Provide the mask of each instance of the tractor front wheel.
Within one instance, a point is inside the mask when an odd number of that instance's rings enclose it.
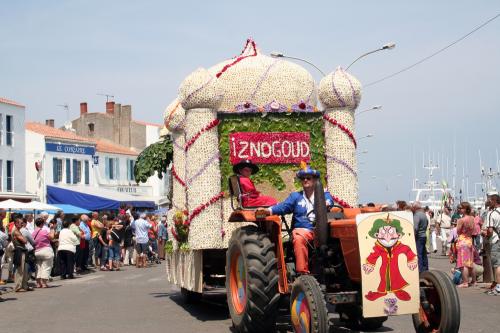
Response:
[[[444,273],[440,271],[424,271],[420,276],[421,303],[420,304],[419,313],[412,315],[413,322],[416,332],[423,333],[432,332],[455,333],[459,331],[460,323],[460,305],[457,291],[450,278]]]
[[[292,288],[290,301],[291,319],[294,332],[299,333],[325,333],[329,332],[329,325],[328,312],[324,298],[323,292],[321,291],[320,286],[316,279],[310,275],[302,275],[297,278],[293,284]]]

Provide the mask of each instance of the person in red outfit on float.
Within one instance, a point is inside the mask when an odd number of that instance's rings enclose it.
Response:
[[[239,175],[239,180],[241,189],[242,201],[242,207],[254,207],[271,206],[276,204],[277,200],[272,197],[263,195],[258,191],[256,189],[254,184],[250,178],[251,175],[257,173],[259,170],[258,166],[254,164],[249,160],[242,160],[234,165],[233,168],[234,173]]]

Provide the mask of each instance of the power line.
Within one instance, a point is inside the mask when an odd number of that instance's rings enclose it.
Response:
[[[500,13],[493,17],[483,23],[468,33],[446,46],[426,57],[417,62],[398,71],[394,73],[377,80],[369,83],[364,86],[366,87],[371,86],[386,80],[402,73],[413,68],[422,63],[444,51],[454,45],[458,43],[468,37],[488,24],[499,17],[500,17]]]

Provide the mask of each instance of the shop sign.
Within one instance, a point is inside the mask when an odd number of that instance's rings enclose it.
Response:
[[[233,165],[244,159],[250,159],[253,163],[262,164],[294,164],[302,161],[309,162],[310,158],[310,135],[306,132],[273,132],[269,133],[251,132],[238,132],[229,134],[230,152],[230,160]]]
[[[88,155],[94,155],[95,153],[95,148],[93,147],[76,145],[68,144],[46,143],[45,147],[46,151],[71,154]]]

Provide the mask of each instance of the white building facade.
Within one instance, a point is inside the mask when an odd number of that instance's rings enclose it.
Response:
[[[26,183],[24,170],[26,169],[25,148],[25,130],[24,126],[25,116],[25,106],[11,100],[0,98],[0,199],[7,199],[11,198],[16,200],[23,199],[30,200],[35,198],[31,195],[27,195],[26,190]]]
[[[78,136],[71,131],[58,129],[37,123],[26,123],[26,157],[29,163],[41,165],[40,169],[28,168],[26,174],[26,178],[29,182],[28,191],[39,195],[43,202],[47,202],[47,191],[54,187],[81,193],[125,202],[134,201],[153,201],[156,205],[161,202],[161,198],[156,195],[159,191],[154,191],[151,184],[136,184],[133,172],[138,153],[128,148],[105,141],[86,138]]]

